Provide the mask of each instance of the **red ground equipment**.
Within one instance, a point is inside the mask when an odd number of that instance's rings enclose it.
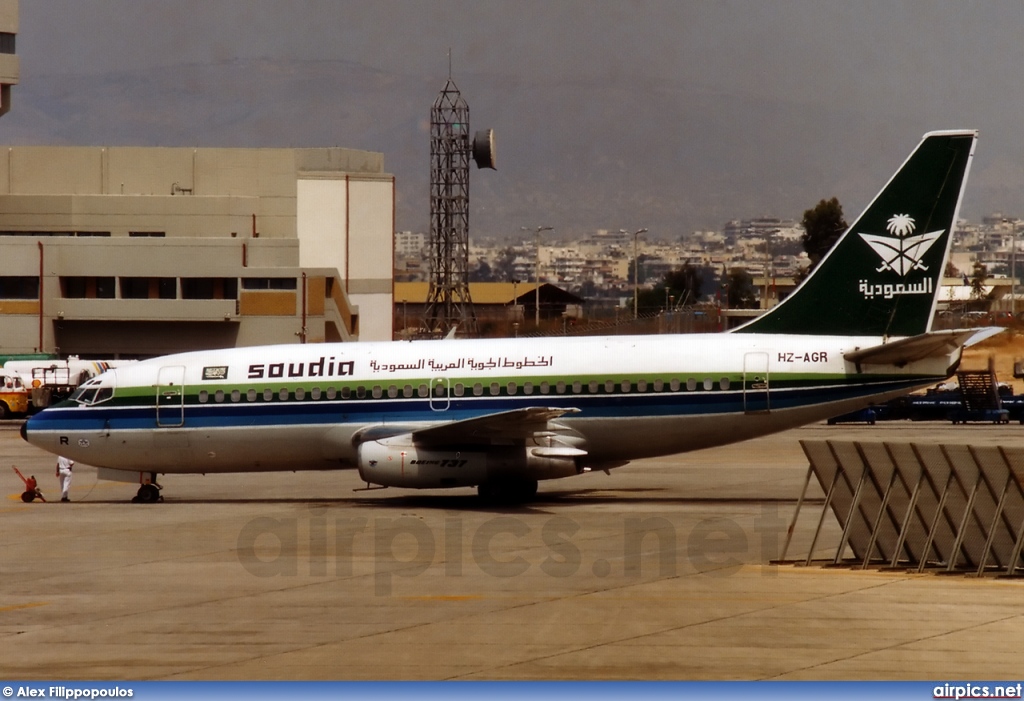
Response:
[[[25,484],[25,490],[21,496],[22,501],[28,503],[33,501],[37,498],[46,503],[46,501],[40,489],[34,476],[26,477],[20,472],[16,466],[11,466]]]

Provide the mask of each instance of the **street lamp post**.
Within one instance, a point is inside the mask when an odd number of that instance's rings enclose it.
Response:
[[[519,310],[517,288],[519,281],[518,279],[512,279],[513,289],[512,312],[511,317],[516,338],[518,335],[518,328]]]
[[[1016,253],[1015,228],[1011,228],[1011,240],[1010,271],[1009,278],[1010,282],[1011,310],[1011,317],[1015,318],[1015,309],[1016,265],[1015,259]]]
[[[1011,240],[1010,273],[1009,277],[1011,284],[1010,294],[1011,296],[1011,315],[1015,320],[1016,316],[1015,308],[1016,280],[1016,246],[1017,222],[1008,218],[1003,218],[1002,223],[1010,226]]]
[[[553,230],[553,227],[547,226],[541,226],[535,229],[536,260],[535,277],[536,284],[535,295],[535,325],[539,330],[540,314],[540,282],[539,278],[540,266],[540,232]],[[525,227],[521,227],[522,230],[526,231],[531,229]]]
[[[634,320],[638,319],[638,245],[637,243],[639,235],[648,231],[646,227],[632,233],[633,239],[634,277]],[[629,234],[629,232],[620,228],[620,233]]]

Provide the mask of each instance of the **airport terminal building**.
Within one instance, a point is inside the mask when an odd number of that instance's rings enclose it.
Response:
[[[392,339],[392,273],[395,196],[395,178],[383,170],[383,154],[340,148],[254,149],[105,147],[13,147],[0,152],[0,246],[4,247],[0,275],[0,353],[46,352],[87,357],[142,357],[194,349],[284,343]]]

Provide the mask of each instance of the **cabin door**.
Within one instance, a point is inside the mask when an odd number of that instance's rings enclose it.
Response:
[[[743,401],[745,413],[766,413],[770,411],[769,381],[769,353],[757,352],[744,354]]]
[[[156,393],[156,421],[158,427],[179,427],[184,425],[184,407],[185,389],[184,384],[185,366],[167,366],[159,369]]]

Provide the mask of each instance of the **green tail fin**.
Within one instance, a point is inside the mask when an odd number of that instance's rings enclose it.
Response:
[[[910,336],[928,332],[940,289],[952,236],[977,139],[976,130],[929,132],[893,177],[801,285],[775,308],[735,331],[760,333],[885,336]]]

